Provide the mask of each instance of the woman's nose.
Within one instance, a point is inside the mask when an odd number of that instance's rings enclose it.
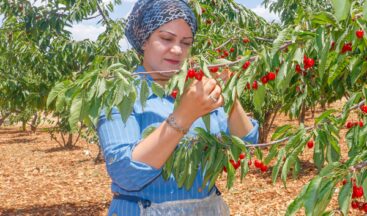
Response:
[[[176,44],[172,46],[171,51],[173,53],[177,55],[181,55],[182,54],[182,50],[181,46],[180,46]]]

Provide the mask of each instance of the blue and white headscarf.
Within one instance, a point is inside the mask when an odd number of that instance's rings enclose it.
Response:
[[[152,33],[161,26],[173,20],[178,19],[183,19],[187,22],[191,29],[194,36],[197,30],[197,21],[195,16],[192,10],[188,5],[187,1],[181,0],[138,0],[134,6],[132,11],[128,18],[127,23],[125,30],[125,34],[130,44],[136,49],[139,54],[143,54],[142,46]]]

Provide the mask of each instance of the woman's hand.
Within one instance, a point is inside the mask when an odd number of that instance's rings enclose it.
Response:
[[[180,121],[185,126],[189,126],[198,118],[210,112],[223,105],[224,101],[222,94],[221,96],[222,91],[216,80],[214,79],[203,77],[201,81],[195,80],[186,88],[184,93],[181,97],[180,103],[174,114],[176,119]]]

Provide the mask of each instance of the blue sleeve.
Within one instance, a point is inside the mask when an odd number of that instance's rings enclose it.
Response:
[[[253,126],[253,129],[245,136],[240,138],[245,142],[247,142],[252,144],[256,144],[258,143],[259,135],[259,124],[257,120],[250,118],[250,120]],[[225,133],[229,135],[230,133],[230,132],[228,124],[228,116],[225,112],[223,108],[224,107],[222,107],[218,109],[218,114],[217,112],[218,118],[218,119],[221,131],[225,131]]]
[[[97,129],[99,140],[105,158],[107,171],[114,183],[115,183],[125,190],[130,191],[137,191],[142,189],[146,185],[160,175],[162,169],[157,169],[149,165],[142,162],[132,160],[131,156],[134,149],[141,139],[140,128],[139,122],[134,111],[132,113],[125,124],[123,121],[119,112],[116,108],[113,108],[112,113],[112,119],[108,119],[104,112],[101,115],[98,122]]]

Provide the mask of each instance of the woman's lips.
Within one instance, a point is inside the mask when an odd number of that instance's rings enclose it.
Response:
[[[164,59],[171,64],[176,65],[180,63],[180,61],[168,59]]]

